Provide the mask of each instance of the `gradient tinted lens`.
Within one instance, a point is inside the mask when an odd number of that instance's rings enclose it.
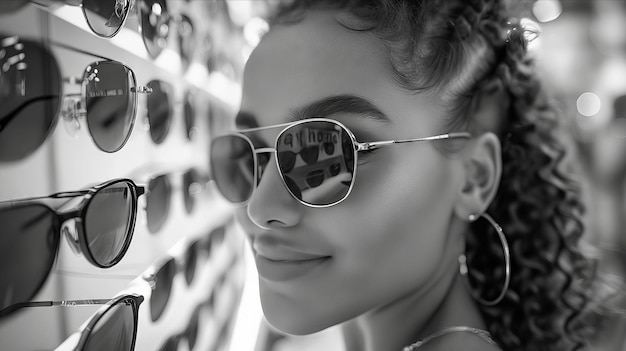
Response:
[[[167,175],[161,175],[149,181],[148,190],[146,197],[146,209],[147,225],[150,232],[155,233],[161,229],[167,218],[169,211],[171,192],[171,185]]]
[[[130,7],[130,0],[83,0],[82,5],[85,18],[92,31],[98,35],[104,37],[112,37],[119,31],[125,20]]]
[[[135,86],[135,79],[133,73],[121,63],[109,61],[99,61],[91,64],[85,69],[83,81],[85,85],[87,122],[90,133],[95,143],[104,152],[115,152],[122,148],[128,139],[134,122],[136,101]]]
[[[152,294],[150,298],[151,316],[153,322],[159,319],[168,303],[171,292],[173,280],[176,273],[176,263],[174,258],[170,258],[157,272],[155,276],[155,285],[152,291]]]
[[[109,267],[117,263],[126,251],[132,232],[134,221],[135,200],[132,190],[127,182],[118,182],[98,190],[91,199],[85,213],[85,236],[87,240],[87,247],[94,260],[101,266]]]
[[[247,201],[252,194],[255,184],[255,167],[254,154],[252,146],[248,140],[238,135],[227,135],[216,138],[213,142],[210,149],[212,177],[222,195],[228,200],[234,203],[241,203]]]
[[[156,58],[168,44],[168,37],[170,29],[170,15],[167,8],[167,4],[165,0],[137,0],[137,4],[140,9],[140,22],[143,41],[148,52],[152,58]]]
[[[168,83],[158,80],[152,80],[146,85],[153,90],[147,97],[147,114],[149,122],[151,139],[154,143],[159,144],[164,141],[170,128],[172,112],[172,104],[170,100],[172,88]]]
[[[324,206],[336,203],[344,199],[347,195],[353,182],[354,160],[354,146],[349,133],[338,124],[326,121],[311,121],[291,126],[280,134],[277,141],[278,164],[285,183],[293,196],[305,203],[318,206]],[[299,154],[302,159],[296,157],[295,161],[289,160],[284,162],[279,158],[289,153]],[[284,166],[293,163],[292,167]]]
[[[98,320],[92,328],[84,346],[81,350],[86,351],[108,351],[112,350],[133,351],[136,336],[135,303],[130,299],[127,300],[123,300],[110,307]]]
[[[56,219],[52,211],[46,207],[38,205],[23,206],[0,210],[0,310],[10,305],[31,300],[43,285],[49,273],[55,259],[59,243],[58,226]]]
[[[52,54],[38,42],[23,40],[16,37],[8,37],[0,35],[0,92],[0,161],[16,161],[29,155],[39,148],[52,130],[56,123],[60,102],[62,78],[56,61]]]

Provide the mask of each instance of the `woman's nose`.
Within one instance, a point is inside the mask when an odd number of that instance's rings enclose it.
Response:
[[[248,216],[253,223],[262,228],[269,229],[273,227],[289,227],[298,224],[302,218],[304,207],[290,194],[281,177],[273,154],[266,166],[259,170],[260,174],[257,186],[247,204],[247,210]]]

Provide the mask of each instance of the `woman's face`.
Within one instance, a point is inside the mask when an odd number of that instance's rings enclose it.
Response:
[[[354,187],[349,197],[339,204],[328,208],[312,208],[304,206],[291,196],[281,180],[275,162],[272,158],[247,206],[237,209],[237,216],[250,240],[259,272],[261,301],[268,321],[280,330],[295,334],[312,333],[352,318],[412,293],[418,294],[439,276],[449,240],[447,235],[457,186],[455,161],[436,150],[431,142],[389,145],[370,153],[359,153],[358,168]],[[238,126],[243,129],[253,124],[266,126],[288,122],[295,118],[326,117],[338,120],[352,130],[359,142],[423,137],[439,134],[445,113],[435,98],[407,93],[394,83],[383,45],[370,34],[354,32],[343,27],[336,21],[337,12],[313,12],[297,24],[275,27],[255,50],[248,62],[244,78],[242,103]],[[266,136],[263,146],[274,146],[274,139]]]

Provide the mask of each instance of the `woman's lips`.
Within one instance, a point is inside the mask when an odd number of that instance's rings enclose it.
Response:
[[[259,275],[264,279],[277,282],[290,280],[304,275],[324,265],[330,258],[330,256],[301,256],[296,259],[291,258],[287,259],[269,258],[255,252],[255,261]]]

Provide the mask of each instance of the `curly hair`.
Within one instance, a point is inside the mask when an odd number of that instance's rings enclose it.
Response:
[[[581,219],[584,212],[579,185],[565,168],[567,151],[558,111],[543,89],[533,67],[534,63],[527,49],[530,34],[513,15],[519,13],[521,1],[480,0],[297,0],[279,8],[272,20],[272,25],[293,23],[301,20],[308,9],[332,9],[348,12],[355,23],[340,23],[351,30],[371,32],[385,43],[394,77],[399,86],[413,93],[435,90],[446,102],[449,119],[444,123],[447,130],[469,130],[475,133],[494,132],[501,139],[503,171],[498,191],[488,211],[500,224],[507,236],[511,254],[511,278],[509,290],[502,301],[494,306],[481,306],[481,311],[491,333],[505,350],[576,350],[582,348],[597,324],[595,317],[596,275],[595,262],[585,257],[578,246],[585,229]],[[467,235],[467,256],[471,271],[470,283],[477,293],[488,299],[499,294],[504,278],[502,248],[494,230],[486,221],[477,221],[470,226]],[[492,106],[491,113],[482,113],[485,106]]]

